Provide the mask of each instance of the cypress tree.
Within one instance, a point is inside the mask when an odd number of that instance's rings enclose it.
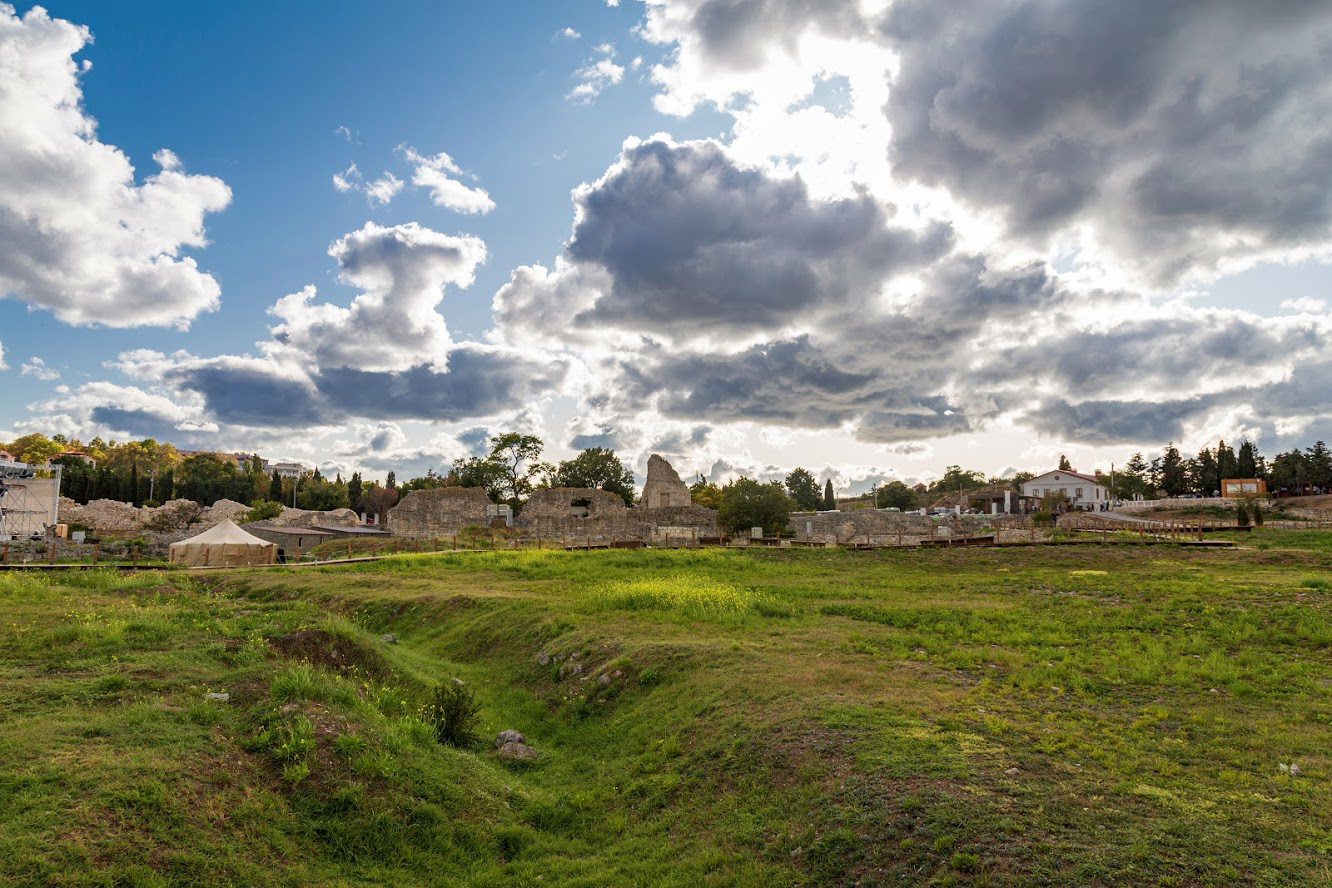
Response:
[[[140,500],[139,481],[137,469],[137,463],[133,463],[131,469],[129,480],[129,495],[127,498],[130,503],[136,507],[141,504]]]
[[[827,479],[825,484],[823,500],[823,509],[827,511],[837,510],[836,500],[831,479]]]
[[[282,479],[278,472],[274,469],[270,481],[268,499],[273,502],[280,503],[283,501],[283,490]]]
[[[347,486],[350,505],[351,509],[359,513],[361,510],[362,480],[359,472],[354,472]]]

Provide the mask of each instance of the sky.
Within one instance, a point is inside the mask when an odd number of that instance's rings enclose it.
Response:
[[[889,479],[929,480],[953,463],[992,474],[1052,468],[1062,453],[1085,472],[1175,443],[1187,452],[1247,437],[1269,454],[1332,436],[1332,13],[1324,2],[1013,0],[581,0],[469,3],[68,2],[0,4],[0,440],[35,433],[167,440],[182,448],[251,451],[347,474],[414,476],[483,451],[492,433],[540,434],[553,461],[590,446],[613,447],[641,477],[650,453],[664,454],[686,478],[778,477],[800,464],[849,493]]]

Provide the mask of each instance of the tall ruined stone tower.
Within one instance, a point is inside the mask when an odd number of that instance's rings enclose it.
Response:
[[[642,507],[651,509],[685,507],[692,505],[691,492],[667,460],[656,454],[651,454],[647,464],[647,475],[640,502]]]

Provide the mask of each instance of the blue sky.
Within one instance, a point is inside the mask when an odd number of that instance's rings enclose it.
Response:
[[[201,316],[188,331],[83,329],[54,323],[13,300],[0,301],[0,328],[31,333],[31,352],[67,363],[72,371],[99,375],[99,356],[139,347],[175,350],[205,339],[213,351],[246,350],[264,335],[264,309],[275,299],[312,281],[347,298],[325,253],[328,243],[372,218],[384,224],[414,219],[445,231],[464,231],[485,238],[492,254],[469,292],[450,300],[449,321],[474,336],[489,328],[489,298],[518,264],[550,260],[570,231],[570,189],[604,172],[626,135],[667,129],[682,137],[717,135],[725,123],[707,112],[682,121],[652,111],[650,85],[633,76],[590,106],[564,100],[595,45],[627,40],[638,11],[590,0],[568,3],[344,5],[332,16],[327,3],[45,3],[50,14],[90,27],[95,41],[77,56],[94,64],[82,81],[87,111],[98,120],[100,140],[120,147],[143,173],[159,148],[171,148],[193,172],[221,177],[235,192],[230,207],[208,219],[209,247],[192,251],[224,287],[223,310]],[[404,143],[429,153],[447,150],[492,194],[498,209],[484,217],[465,217],[432,205],[425,194],[407,192],[387,207],[372,208],[357,194],[339,194],[329,186],[330,176],[354,162],[371,174],[407,170],[396,148]],[[662,51],[632,40],[624,49],[654,60]],[[12,392],[2,407],[11,417],[29,395]],[[18,335],[3,339],[14,354],[21,354]],[[578,39],[559,36],[568,26],[581,31]]]
[[[36,431],[160,438],[400,476],[447,465],[498,429],[540,432],[557,458],[589,444],[613,445],[638,469],[658,450],[689,474],[770,476],[806,464],[851,490],[886,477],[927,478],[952,462],[994,471],[1042,467],[1066,451],[1086,471],[1173,440],[1191,448],[1248,435],[1267,453],[1327,435],[1332,356],[1326,298],[1332,280],[1327,117],[1331,16],[1316,4],[1297,4],[1281,19],[1230,2],[1177,15],[1134,1],[1107,18],[1077,0],[969,5],[948,22],[919,0],[649,0],[554,3],[46,3],[49,23],[24,3],[0,8],[1,36],[24,69],[0,111],[12,137],[0,157],[25,176],[0,180],[0,231],[16,246],[0,250],[0,436]],[[135,165],[133,182],[117,181],[112,147]],[[82,99],[75,113],[49,97],[62,89]],[[175,155],[155,191],[159,150]],[[1230,62],[1197,50],[1201,32]],[[414,179],[445,181],[451,199]],[[466,213],[457,195],[494,209]],[[377,201],[364,188],[391,183]]]

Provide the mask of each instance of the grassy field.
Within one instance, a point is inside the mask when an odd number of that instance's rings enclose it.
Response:
[[[513,552],[405,556],[374,563],[271,572],[0,574],[0,884],[75,885],[1095,885],[1326,884],[1332,881],[1332,534],[1260,531],[1237,538],[1245,548],[1087,547],[851,552],[837,550]],[[459,678],[481,703],[476,748],[441,746],[421,710],[434,687]],[[488,743],[504,728],[520,729],[541,755],[536,762],[503,762]]]

